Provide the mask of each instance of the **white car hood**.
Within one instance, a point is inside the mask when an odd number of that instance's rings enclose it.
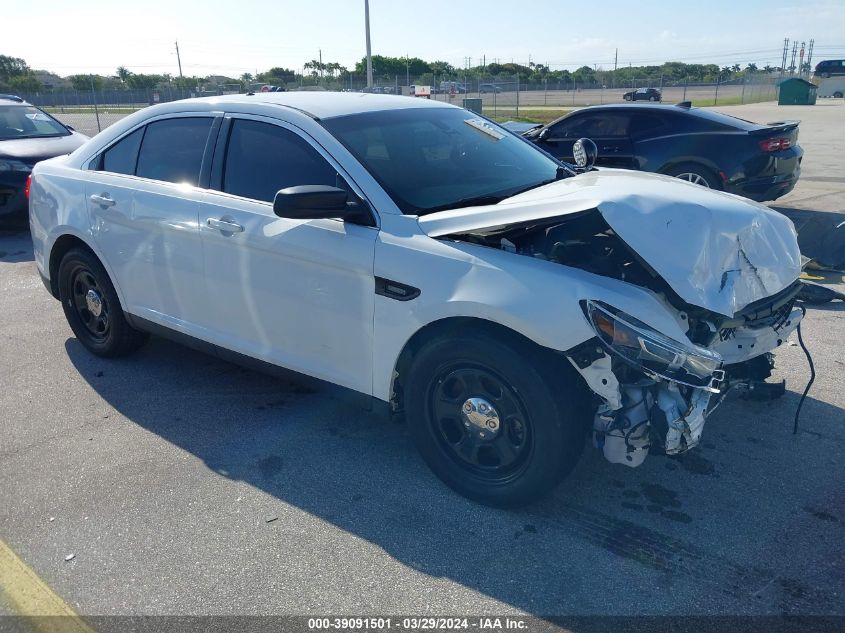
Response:
[[[760,204],[729,194],[718,192],[669,177],[622,170],[598,170],[562,180],[510,198],[496,205],[463,208],[433,213],[419,218],[420,227],[428,236],[437,237],[499,227],[597,209],[611,228],[688,303],[728,316],[733,316],[749,304],[777,293],[793,283],[800,273],[801,260],[794,227],[788,218]]]

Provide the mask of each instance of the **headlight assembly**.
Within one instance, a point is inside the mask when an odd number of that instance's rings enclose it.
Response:
[[[595,301],[586,301],[585,311],[588,319],[600,340],[609,351],[642,370],[646,375],[659,377],[682,384],[715,392],[719,390],[712,386],[714,380],[721,380],[723,374],[720,369],[723,361],[720,355],[707,349],[688,343],[678,342],[658,332],[631,316],[606,304]]]
[[[0,159],[0,172],[23,172],[27,173],[32,171],[32,167],[21,161],[8,159]]]

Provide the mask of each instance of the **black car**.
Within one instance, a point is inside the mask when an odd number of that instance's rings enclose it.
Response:
[[[624,104],[588,107],[574,112],[545,126],[538,126],[523,132],[524,136],[552,155],[566,162],[573,162],[573,145],[579,138],[588,137],[596,143],[598,151],[596,164],[600,166],[642,170],[682,178],[701,185],[741,195],[757,201],[773,200],[791,191],[799,178],[803,151],[797,143],[798,121],[758,124],[703,108],[693,108],[686,102],[678,105],[644,105]]]
[[[487,83],[483,83],[479,85],[478,91],[480,94],[493,93],[502,93],[502,88],[495,84]]]
[[[662,96],[660,90],[655,88],[642,88],[627,92],[623,95],[623,99],[627,101],[637,101],[641,100],[657,102],[662,101]]]
[[[840,76],[845,75],[845,60],[825,60],[818,63],[815,68],[815,75],[822,78],[827,78],[833,76]]]
[[[89,138],[72,130],[38,108],[13,95],[0,95],[0,224],[24,224],[27,218],[27,202],[25,191],[27,179],[34,165],[41,160],[70,153],[85,142]]]

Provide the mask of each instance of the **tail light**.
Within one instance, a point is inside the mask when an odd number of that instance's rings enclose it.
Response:
[[[773,138],[760,141],[758,145],[763,152],[774,152],[789,149],[791,146],[791,140],[788,138]]]
[[[27,176],[24,192],[26,199],[28,200],[30,196],[31,184],[32,179],[32,175],[31,174]]]

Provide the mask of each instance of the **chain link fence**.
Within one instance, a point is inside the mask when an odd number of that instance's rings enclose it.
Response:
[[[342,78],[321,78],[308,83],[292,82],[282,87],[286,90],[301,90],[363,92],[403,95],[415,95],[425,87],[430,99],[464,105],[464,99],[480,99],[483,113],[498,120],[517,119],[548,121],[560,116],[570,109],[600,104],[624,103],[626,94],[641,88],[659,88],[664,104],[690,101],[697,106],[729,105],[776,100],[780,76],[769,74],[755,74],[720,82],[677,81],[649,78],[635,79],[624,85],[609,86],[601,83],[557,82],[526,82],[519,75],[475,76],[449,75],[397,76],[375,80],[373,88],[367,88],[365,77],[351,74]],[[24,99],[42,108],[81,133],[92,136],[129,114],[147,106],[186,98],[243,92],[249,89],[235,85],[203,90],[188,90],[165,84],[152,89],[138,90],[87,90],[53,89],[21,94]]]

